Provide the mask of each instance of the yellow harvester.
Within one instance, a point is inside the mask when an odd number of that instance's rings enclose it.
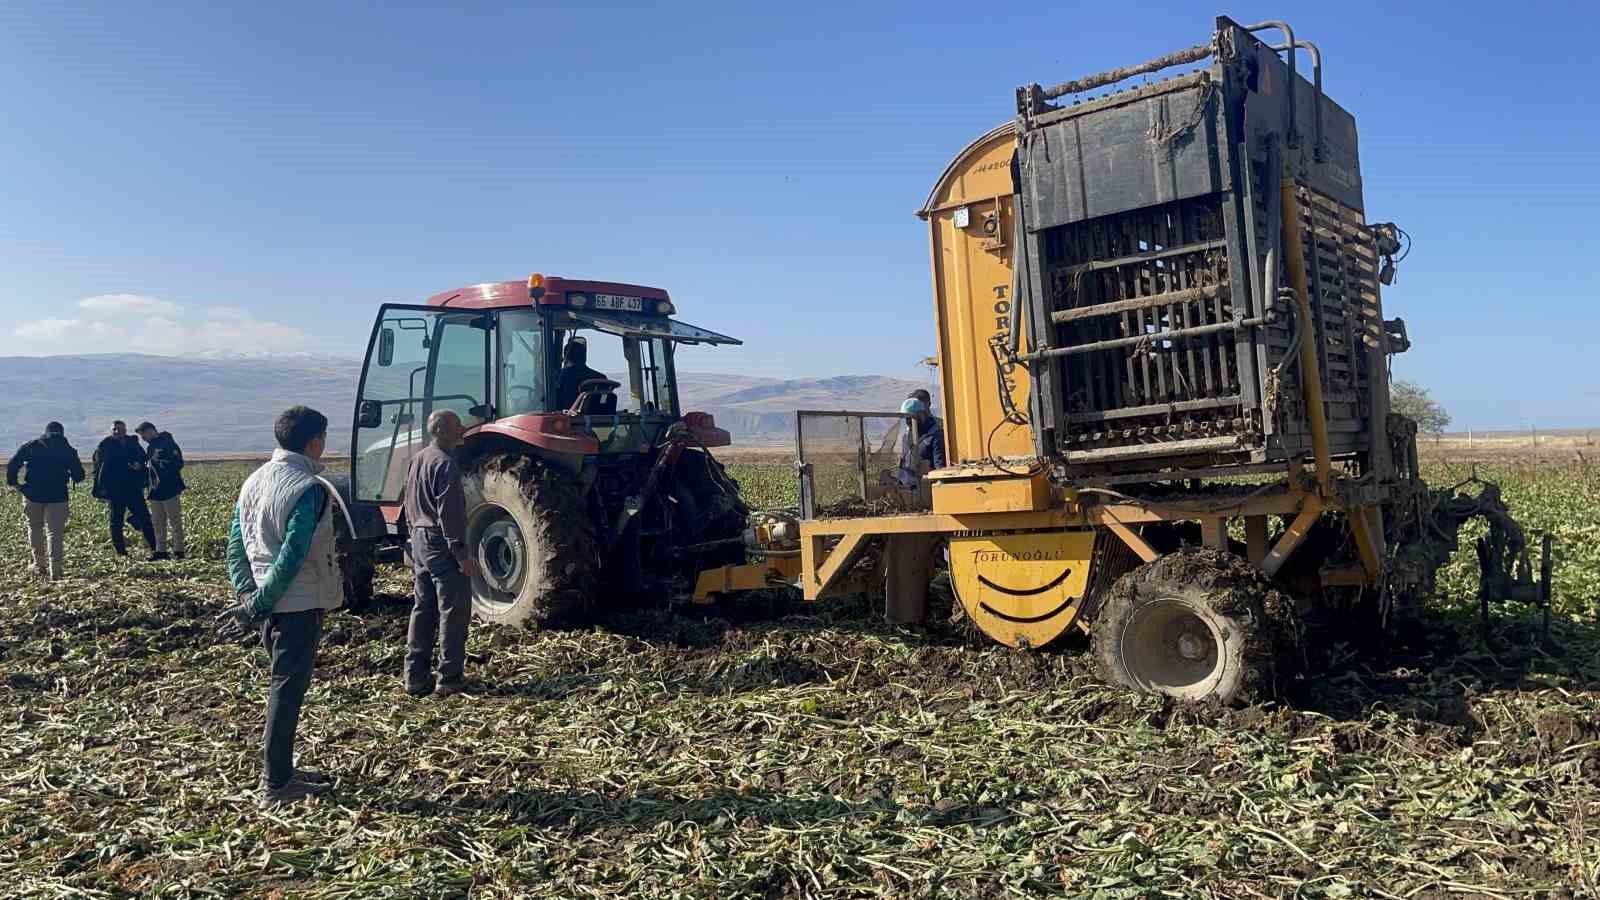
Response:
[[[1483,596],[1549,603],[1548,538],[1541,579],[1532,575],[1526,539],[1492,491],[1430,490],[1418,476],[1414,424],[1389,410],[1388,358],[1408,347],[1403,320],[1385,320],[1379,296],[1406,241],[1400,228],[1366,221],[1354,117],[1322,93],[1320,53],[1281,22],[1244,26],[1222,17],[1208,42],[1145,63],[1056,85],[1019,88],[1015,119],[974,141],[945,169],[919,214],[929,225],[948,467],[929,474],[931,510],[836,517],[812,503],[800,525],[799,584],[809,600],[840,590],[868,547],[878,555],[890,618],[908,622],[925,614],[929,574],[945,557],[962,613],[987,635],[1006,645],[1039,648],[1081,629],[1108,677],[1135,688],[1189,698],[1247,699],[1273,690],[1306,635],[1333,624],[1385,627],[1396,604],[1428,591],[1467,517],[1485,516]],[[874,449],[862,416],[855,425],[862,497],[870,496]],[[810,483],[801,413],[802,496],[822,489]],[[1127,79],[1175,68],[1181,73],[1127,87]],[[1299,50],[1309,51],[1314,78],[1304,77]]]

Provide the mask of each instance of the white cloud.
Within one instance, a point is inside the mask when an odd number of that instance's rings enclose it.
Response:
[[[312,338],[299,328],[258,318],[237,307],[213,306],[189,313],[180,305],[164,299],[132,294],[109,294],[87,298],[76,303],[77,316],[23,321],[11,330],[23,355],[114,353],[142,353],[160,355],[282,353],[312,349]]]
[[[77,306],[82,310],[100,317],[133,316],[179,316],[182,312],[182,307],[170,301],[155,297],[132,294],[106,294],[86,298],[78,302]]]

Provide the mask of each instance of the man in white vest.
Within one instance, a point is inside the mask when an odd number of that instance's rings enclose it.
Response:
[[[263,799],[268,802],[288,802],[326,792],[333,785],[326,775],[295,768],[293,748],[301,707],[310,682],[324,614],[343,605],[342,579],[335,555],[334,506],[340,502],[335,488],[320,476],[328,421],[321,413],[301,405],[284,411],[275,422],[275,437],[280,449],[242,485],[229,537],[228,556],[230,579],[240,602],[220,616],[224,628],[235,632],[258,627],[270,659],[270,689],[263,740]]]

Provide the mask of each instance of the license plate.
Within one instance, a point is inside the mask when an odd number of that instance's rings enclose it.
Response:
[[[629,311],[642,311],[643,298],[637,297],[600,293],[594,295],[593,308]]]

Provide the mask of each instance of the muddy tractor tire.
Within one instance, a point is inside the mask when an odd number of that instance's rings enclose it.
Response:
[[[507,453],[484,458],[470,468],[464,479],[467,508],[467,540],[480,571],[472,580],[473,611],[486,622],[529,627],[565,627],[581,623],[588,616],[595,590],[598,539],[584,499],[572,482],[572,476],[536,458]]]
[[[358,614],[370,610],[374,601],[374,579],[376,564],[376,549],[373,542],[354,538],[351,534],[344,515],[335,510],[333,516],[335,532],[335,556],[342,578],[345,610]]]
[[[1164,694],[1181,700],[1247,704],[1273,697],[1292,668],[1288,663],[1299,644],[1289,600],[1273,588],[1263,573],[1237,556],[1208,548],[1192,548],[1171,553],[1137,567],[1117,580],[1100,606],[1091,629],[1092,652],[1103,679],[1143,692]]]

